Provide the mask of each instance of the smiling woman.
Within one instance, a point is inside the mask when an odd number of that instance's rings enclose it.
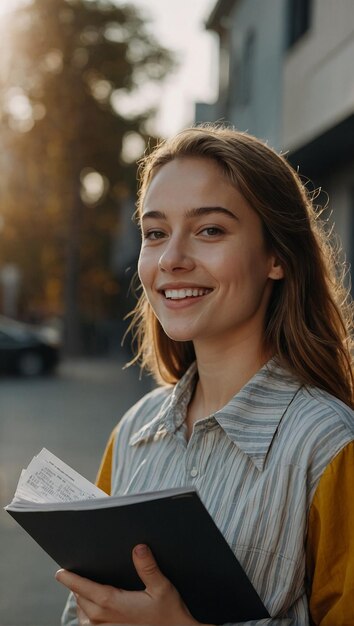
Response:
[[[170,161],[156,173],[147,191],[141,216],[143,236],[139,265],[139,273],[147,298],[167,336],[176,341],[192,341],[197,355],[200,348],[205,350],[206,344],[215,357],[231,346],[242,345],[246,340],[248,354],[255,358],[263,332],[263,321],[272,288],[272,281],[282,278],[283,273],[275,257],[267,251],[263,236],[261,220],[236,188],[226,180],[214,160],[187,157]]]
[[[139,342],[138,357],[162,384],[128,411],[111,435],[98,477],[98,486],[115,496],[184,486],[194,487],[242,566],[271,617],[261,621],[252,619],[242,624],[278,626],[325,626],[354,623],[352,592],[354,584],[354,508],[352,495],[354,463],[354,403],[351,349],[352,308],[344,289],[331,264],[331,249],[304,186],[284,159],[254,137],[230,129],[211,126],[187,129],[164,143],[142,161],[138,216],[142,231],[139,273],[143,290],[133,321]],[[192,626],[198,624],[176,588],[164,577],[149,548],[139,545],[131,557],[146,590],[134,592],[103,586],[63,571],[57,576],[73,593],[63,617],[64,626],[86,623],[77,619],[76,607],[87,623],[148,624],[155,626]],[[156,518],[157,531],[163,522]]]

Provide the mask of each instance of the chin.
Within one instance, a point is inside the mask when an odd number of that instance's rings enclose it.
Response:
[[[191,337],[191,332],[187,330],[181,331],[183,330],[174,330],[166,328],[163,329],[165,333],[169,338],[170,339],[177,342],[184,342],[193,341],[194,337],[192,335]]]
[[[192,342],[193,340],[193,338],[189,335],[185,334],[187,335],[178,334],[166,333],[166,334],[169,338],[170,339],[176,342]]]

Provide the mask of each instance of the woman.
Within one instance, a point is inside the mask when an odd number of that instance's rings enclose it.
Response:
[[[249,577],[270,614],[270,620],[251,621],[246,624],[341,626],[354,623],[354,509],[352,497],[354,461],[353,378],[350,348],[351,308],[332,261],[333,255],[316,217],[309,195],[286,161],[254,137],[228,129],[209,126],[187,129],[158,147],[142,164],[138,214],[142,232],[139,274],[143,289],[133,322],[139,344],[138,357],[162,385],[133,406],[116,428],[107,447],[98,480],[100,486],[115,495],[187,485],[195,487]],[[56,577],[75,593],[82,623],[197,625],[175,588],[165,579],[148,548],[141,545],[132,552],[135,566],[147,589],[143,592],[128,592],[102,586],[62,570]],[[76,624],[72,600],[63,618],[63,624]]]

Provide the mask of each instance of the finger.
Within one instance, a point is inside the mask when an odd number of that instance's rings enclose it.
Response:
[[[92,624],[89,619],[87,615],[84,612],[78,605],[77,608],[77,615],[79,626],[92,626]]]
[[[107,615],[104,608],[85,598],[81,596],[77,596],[77,600],[78,616],[83,620],[82,623],[79,619],[79,626],[92,626],[95,624],[101,623],[110,619],[111,616]]]
[[[133,561],[138,575],[146,587],[147,589],[158,588],[169,584],[169,582],[160,570],[154,557],[149,547],[144,544],[138,544],[133,551]]]
[[[94,602],[98,602],[105,591],[105,586],[66,570],[61,569],[56,572],[55,576],[56,580],[62,584],[74,593],[82,598],[87,598]]]

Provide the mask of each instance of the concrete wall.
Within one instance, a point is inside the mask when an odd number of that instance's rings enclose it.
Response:
[[[354,0],[314,0],[313,7],[312,27],[289,51],[285,58],[283,78],[284,91],[283,99],[282,148],[287,149],[294,149],[309,142],[322,133],[334,126],[354,112]]]
[[[224,84],[226,76],[222,77],[218,102],[213,105],[204,105],[200,103],[196,108],[196,121],[211,121],[222,120],[232,123],[240,130],[247,131],[268,141],[272,147],[279,148],[281,140],[282,85],[282,70],[285,36],[284,21],[285,23],[286,0],[237,0],[230,13],[223,21],[220,47],[224,52],[227,47],[229,56],[228,65],[228,84]],[[244,55],[245,45],[249,34],[253,32],[253,58],[251,62],[251,71],[245,74]],[[249,97],[244,99],[245,79],[248,83]],[[224,73],[226,64],[224,58]]]
[[[282,104],[282,69],[285,33],[284,26],[286,3],[282,0],[256,0],[250,1],[244,0],[236,4],[231,15],[232,29],[231,35],[230,94],[229,109],[228,113],[231,120],[239,129],[247,131],[263,139],[268,140],[273,147],[280,147],[281,135],[281,126],[278,122],[281,118]],[[254,55],[252,71],[250,78],[250,95],[249,102],[243,103],[238,101],[237,95],[239,90],[237,69],[238,63],[242,63],[242,50],[247,37],[250,32],[254,32]]]
[[[330,221],[334,224],[335,230],[339,237],[346,260],[354,267],[354,251],[353,247],[354,227],[354,155],[353,160],[328,177],[328,179],[323,181],[323,186],[329,197],[329,209],[331,213]]]

